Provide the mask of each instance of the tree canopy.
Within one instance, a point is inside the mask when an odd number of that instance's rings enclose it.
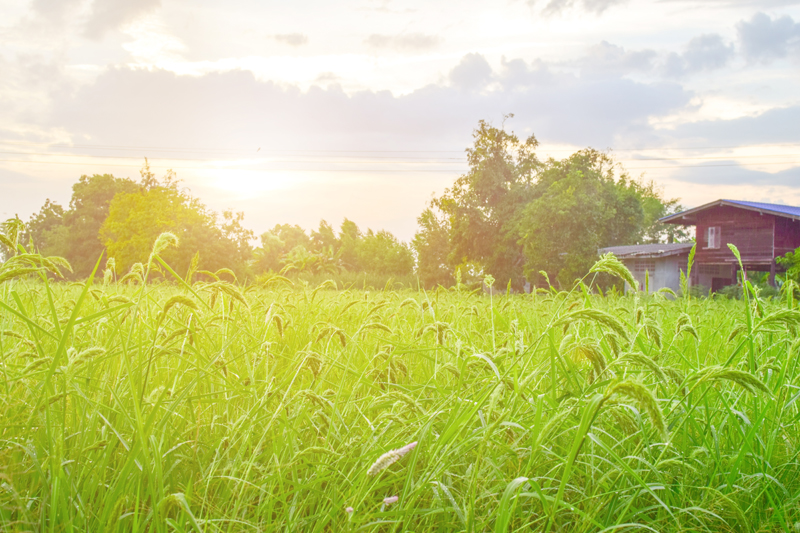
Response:
[[[108,215],[111,202],[118,193],[138,191],[141,186],[130,179],[116,178],[109,174],[96,175],[90,176],[82,175],[72,188],[73,192],[68,210],[48,198],[40,211],[31,218],[27,226],[30,238],[38,250],[44,255],[53,255],[63,257],[72,265],[74,276],[80,278],[88,276],[104,249],[104,245],[99,236],[100,228]]]
[[[386,276],[405,276],[413,274],[414,260],[411,248],[399,241],[389,232],[368,230],[363,234],[355,222],[344,218],[338,236],[329,222],[322,220],[318,229],[309,235],[298,225],[280,224],[260,236],[261,246],[255,250],[256,272],[305,272],[334,274],[341,271],[364,272]]]
[[[632,179],[609,155],[590,149],[581,150],[563,160],[549,159],[543,162],[535,153],[539,143],[533,135],[523,142],[514,134],[481,121],[474,133],[474,145],[467,150],[469,170],[429,206],[418,219],[420,228],[414,240],[420,278],[427,286],[450,281],[455,269],[490,274],[502,284],[521,289],[525,281],[540,282],[540,271],[545,272],[549,279],[569,283],[584,275],[597,257],[598,249],[606,246],[660,241],[684,237],[657,220],[679,209],[678,200],[665,200],[655,184]]]
[[[160,183],[148,172],[143,175],[141,186],[135,191],[118,193],[111,202],[108,214],[99,231],[100,237],[107,248],[109,257],[114,257],[117,268],[122,272],[127,271],[134,263],[146,260],[157,237],[164,232],[170,232],[177,236],[179,243],[177,247],[169,249],[162,254],[165,260],[178,272],[187,271],[195,254],[199,253],[200,267],[212,271],[225,267],[241,273],[252,249],[249,242],[253,234],[241,226],[243,215],[225,211],[222,224],[218,224],[217,216],[197,200],[182,192],[178,187],[178,183],[170,173]]]

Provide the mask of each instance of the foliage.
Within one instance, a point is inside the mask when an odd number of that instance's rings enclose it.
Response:
[[[786,268],[786,279],[790,279],[800,283],[800,248],[798,248],[792,252],[788,252],[784,256],[776,258],[778,264]]]
[[[685,240],[685,233],[671,225],[661,224],[658,219],[681,209],[677,200],[666,200],[655,183],[633,180],[609,155],[590,149],[581,150],[562,160],[540,161],[535,153],[538,143],[533,135],[523,143],[513,134],[480,121],[474,133],[474,146],[467,150],[470,169],[426,209],[418,220],[420,229],[415,238],[421,277],[427,286],[441,282],[458,267],[465,271],[468,264],[477,265],[482,274],[491,274],[505,286],[510,281],[512,288],[520,289],[526,280],[542,282],[539,271],[546,272],[549,278],[567,286],[586,273],[596,259],[599,248],[616,245]]]
[[[83,278],[88,276],[104,249],[104,245],[99,236],[100,228],[108,215],[111,202],[118,193],[131,193],[139,190],[140,186],[130,179],[120,179],[108,174],[98,175],[89,176],[84,175],[74,184],[69,209],[65,210],[59,205],[47,199],[40,212],[32,216],[28,224],[29,235],[34,244],[43,254],[63,256],[73,265],[74,277]]]
[[[551,279],[556,279],[564,286],[570,286],[574,280],[583,276],[597,258],[597,251],[600,247],[636,243],[641,239],[644,223],[644,215],[640,199],[640,188],[624,174],[617,176],[613,162],[607,155],[589,149],[580,151],[561,161],[551,160],[539,175],[534,188],[534,199],[526,205],[519,223],[520,237],[526,257],[526,273],[531,280],[541,271],[546,271]]]
[[[510,280],[513,286],[520,287],[523,282],[524,257],[518,234],[518,218],[522,209],[531,199],[531,192],[536,173],[542,165],[534,153],[539,143],[533,135],[523,142],[515,135],[481,120],[473,134],[474,144],[467,151],[467,159],[470,169],[439,197],[432,200],[431,207],[444,214],[449,232],[449,245],[448,264],[452,267],[472,261],[478,263],[504,285]],[[432,224],[436,217],[425,217],[419,241],[437,242],[437,237],[430,233],[439,228]],[[424,266],[426,271],[442,272],[433,262]]]
[[[369,229],[366,234],[358,241],[356,250],[359,270],[380,274],[400,276],[407,275],[413,272],[414,260],[411,250],[396,239],[391,233],[382,230],[376,233]]]
[[[100,236],[108,250],[108,256],[114,258],[119,273],[128,272],[132,265],[146,261],[153,243],[160,234],[168,231],[177,236],[181,245],[164,253],[164,257],[181,272],[187,272],[195,254],[199,252],[200,268],[214,271],[226,266],[241,274],[251,253],[249,241],[253,234],[241,226],[242,215],[226,211],[221,228],[217,224],[216,215],[208,210],[197,200],[180,191],[177,183],[169,174],[161,184],[150,175],[145,177],[141,187],[135,192],[117,194],[111,203],[108,215],[100,229]]]
[[[266,272],[281,272],[294,275],[307,272],[337,275],[343,271],[367,273],[371,275],[390,276],[409,276],[413,272],[414,260],[410,249],[387,231],[374,232],[369,229],[364,234],[353,221],[346,219],[342,223],[338,238],[330,224],[322,219],[318,231],[312,231],[310,236],[298,225],[280,224],[260,236],[261,247],[256,249],[254,267],[258,274]]]
[[[169,274],[174,284],[153,283],[151,267],[136,273],[137,283],[53,284],[39,272],[0,283],[0,421],[0,530],[48,531],[66,527],[84,531],[527,531],[787,531],[800,520],[795,494],[800,494],[797,383],[800,376],[797,303],[794,299],[770,300],[685,299],[670,302],[657,294],[602,297],[580,290],[489,297],[465,291],[336,290],[329,280],[315,287],[276,277],[262,288],[219,280],[191,281]],[[148,255],[164,271],[173,236],[161,236]],[[607,258],[593,270],[627,279],[624,266]],[[22,248],[15,255],[40,266],[47,260]]]
[[[453,283],[453,271],[449,265],[449,227],[447,219],[438,216],[432,208],[426,208],[417,220],[420,228],[413,239],[412,243],[417,256],[417,272],[420,280],[426,288],[433,288],[438,285],[449,286]]]

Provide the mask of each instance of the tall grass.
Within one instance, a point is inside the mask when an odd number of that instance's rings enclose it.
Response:
[[[663,294],[599,297],[578,284],[574,290],[488,297],[478,292],[343,288],[273,279],[260,286],[242,286],[227,281],[195,282],[171,271],[154,250],[152,260],[118,282],[98,270],[98,281],[79,284],[52,283],[41,260],[0,284],[0,528],[9,531],[620,531],[794,531],[800,519],[798,470],[800,399],[797,328],[800,318],[794,299],[764,300],[753,289],[747,301],[664,299]],[[608,258],[595,271],[629,276]],[[162,271],[172,283],[152,283],[153,269]]]

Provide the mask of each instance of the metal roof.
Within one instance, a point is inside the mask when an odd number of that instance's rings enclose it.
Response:
[[[721,206],[731,206],[761,213],[784,217],[796,220],[800,220],[800,207],[796,207],[778,204],[765,203],[734,200],[726,200],[722,199],[691,209],[659,219],[662,223],[694,225],[694,215],[709,208]]]
[[[599,250],[600,255],[611,252],[620,259],[629,258],[648,258],[665,257],[675,255],[688,254],[694,243],[663,243],[659,244],[645,244],[607,247]]]

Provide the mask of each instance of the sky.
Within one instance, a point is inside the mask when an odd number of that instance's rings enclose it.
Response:
[[[495,2],[362,0],[322,1],[186,0],[4,0],[0,6],[0,218],[30,218],[48,198],[67,206],[73,184],[80,176],[105,173],[138,179],[145,156],[158,176],[172,168],[189,192],[215,211],[244,211],[245,225],[259,234],[282,222],[315,229],[323,218],[338,228],[345,216],[363,228],[387,229],[406,242],[413,237],[421,210],[467,169],[465,153],[480,119],[540,142],[539,157],[563,158],[587,146],[608,152],[634,176],[658,182],[667,198],[679,198],[686,208],[722,198],[800,205],[800,0],[500,0]]]

